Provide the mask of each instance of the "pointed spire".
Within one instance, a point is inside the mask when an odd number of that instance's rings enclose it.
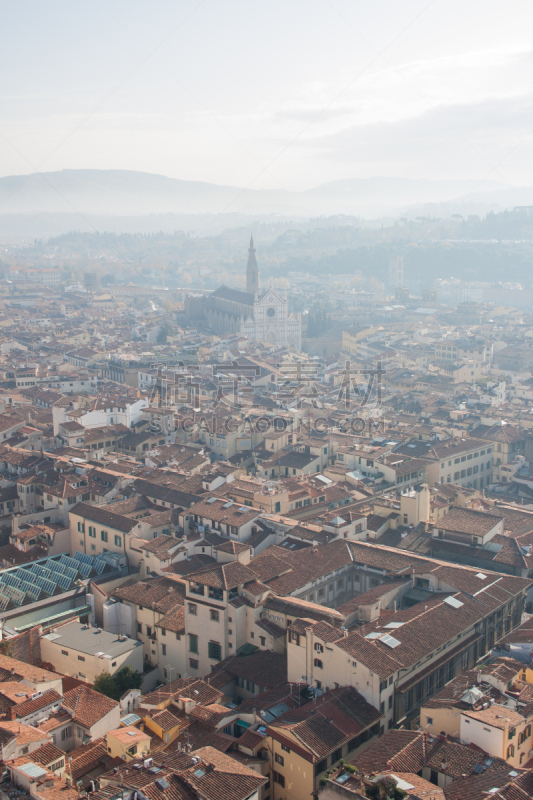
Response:
[[[259,288],[259,281],[257,260],[256,259],[253,237],[251,234],[246,274],[246,291],[254,297]]]

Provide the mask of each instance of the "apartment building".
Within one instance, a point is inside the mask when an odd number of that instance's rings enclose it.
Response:
[[[113,590],[103,607],[103,623],[105,628],[137,639],[142,646],[143,660],[146,665],[154,666],[158,664],[158,637],[156,627],[166,616],[183,607],[185,591],[184,583],[170,576],[139,580],[132,578]],[[183,658],[176,653],[178,660],[175,665],[178,667]],[[161,656],[166,657],[166,648],[162,648]],[[179,674],[185,674],[186,669],[178,669]]]
[[[522,767],[529,761],[532,744],[532,732],[533,710],[526,706],[514,709],[507,704],[503,705],[495,703],[480,709],[464,709],[461,714],[459,734],[462,742],[480,747],[492,756],[504,759],[512,767]]]
[[[184,599],[185,621],[185,640],[186,660],[182,674],[201,676],[208,674],[212,667],[229,656],[233,656],[248,640],[248,632],[249,622],[247,612],[248,604],[255,608],[258,619],[261,605],[269,593],[269,589],[259,581],[256,572],[237,561],[224,564],[217,564],[193,575],[186,581],[186,594]]]
[[[182,530],[188,532],[198,530],[215,531],[236,541],[244,541],[248,539],[258,531],[258,519],[261,513],[260,509],[238,504],[231,500],[214,495],[193,505],[179,513],[179,523]]]
[[[423,459],[426,463],[425,474],[425,481],[431,486],[441,483],[449,483],[470,488],[485,488],[492,482],[493,450],[492,444],[482,439],[466,437],[449,439],[435,443],[414,440],[395,448],[395,453]]]
[[[520,693],[524,684],[515,679],[521,675],[521,663],[508,658],[499,658],[488,667],[478,668],[464,673],[448,683],[432,697],[426,700],[420,709],[420,726],[431,735],[445,734],[456,738],[460,731],[462,712],[470,710],[479,711],[495,704],[506,705],[512,710],[519,708]],[[524,702],[522,707],[528,704]]]
[[[498,535],[504,535],[504,521],[503,517],[466,508],[452,507],[438,522],[433,531],[433,537],[443,541],[470,546],[481,546],[485,545]]]
[[[77,748],[100,739],[110,730],[116,728],[120,725],[121,708],[118,702],[84,685],[81,685],[65,693],[61,703],[61,708],[71,716],[73,727],[73,747]]]
[[[466,338],[453,339],[443,338],[435,342],[435,356],[439,359],[474,359],[486,363],[492,361],[493,351],[493,346],[491,342],[483,339],[473,338],[470,339]]]
[[[48,663],[52,664],[58,673],[77,677],[89,683],[94,683],[97,676],[104,672],[112,675],[120,668],[127,665],[140,672],[143,671],[142,645],[139,641],[120,634],[113,633],[87,624],[83,624],[76,620],[61,625],[52,631],[43,635],[40,642],[42,658]]]
[[[519,624],[528,580],[492,573],[488,574],[476,573],[475,568],[457,567],[428,560],[425,565],[420,562],[403,571],[412,584],[409,589],[401,582],[387,600],[389,609],[396,601],[402,608],[380,621],[381,602],[368,606],[369,614],[358,626],[340,632],[332,626],[303,619],[293,622],[289,631],[287,646],[290,681],[303,680],[319,689],[330,688],[336,684],[356,686],[366,699],[384,714],[383,731],[401,722],[408,723],[422,702],[458,674],[472,667],[494,644],[497,637]],[[370,545],[351,543],[361,553]]]
[[[474,428],[473,432],[476,437],[492,443],[493,447],[493,459],[495,468],[501,464],[510,464],[517,456],[524,455],[525,451],[525,431],[515,425],[501,423],[493,425],[480,425]]]
[[[93,556],[98,556],[105,553],[114,554],[122,566],[137,567],[143,556],[137,540],[151,540],[160,534],[169,535],[174,526],[170,508],[164,512],[140,498],[135,497],[128,500],[96,505],[80,502],[70,508],[68,519],[70,534],[70,544],[72,555],[77,551]]]
[[[268,748],[271,760],[272,789],[271,800],[300,800],[304,797],[312,797],[319,787],[326,770],[333,768],[342,759],[349,761],[364,744],[378,736],[381,714],[352,687],[331,689],[295,710],[288,711],[270,723],[267,729]]]
[[[217,490],[217,494],[223,495],[241,505],[252,506],[268,513],[285,514],[290,510],[289,497],[289,490],[281,483],[273,481],[260,481],[242,476]]]

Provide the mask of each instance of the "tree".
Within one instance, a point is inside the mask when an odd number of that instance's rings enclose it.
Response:
[[[366,795],[373,800],[401,800],[406,797],[406,792],[398,788],[396,781],[392,776],[388,775],[378,780],[373,782],[371,786],[366,788]]]
[[[120,696],[117,685],[113,676],[108,673],[104,672],[95,678],[94,685],[94,689],[100,693],[109,697],[114,700],[118,700]]]
[[[140,689],[143,681],[143,675],[135,670],[131,666],[127,665],[118,670],[113,677],[119,689],[119,697],[121,696],[130,689]]]
[[[167,337],[173,335],[174,331],[173,327],[166,321],[161,327],[160,331],[157,338],[157,343],[161,344],[167,342]]]
[[[94,683],[94,689],[99,692],[115,700],[119,700],[122,695],[130,689],[140,689],[142,685],[143,675],[135,670],[131,666],[127,665],[118,670],[114,675],[104,672],[97,676]]]

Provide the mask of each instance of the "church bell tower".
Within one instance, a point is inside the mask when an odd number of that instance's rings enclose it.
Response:
[[[253,241],[253,236],[251,236],[247,266],[246,277],[246,291],[254,297],[259,288],[258,266],[255,254],[256,252]]]

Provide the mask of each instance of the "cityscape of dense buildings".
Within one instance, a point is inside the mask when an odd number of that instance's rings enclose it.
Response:
[[[533,788],[533,314],[502,292],[501,303],[454,281],[412,297],[404,282],[402,255],[392,258],[385,286],[326,290],[301,273],[288,275],[285,286],[261,281],[261,254],[250,240],[245,289],[231,280],[215,289],[165,289],[161,282],[103,284],[94,269],[80,282],[54,267],[5,273],[0,303],[0,739],[9,797],[76,800],[86,790],[98,800],[160,800],[163,794],[179,800],[288,800],[405,797],[423,800],[472,800],[531,797]]]

